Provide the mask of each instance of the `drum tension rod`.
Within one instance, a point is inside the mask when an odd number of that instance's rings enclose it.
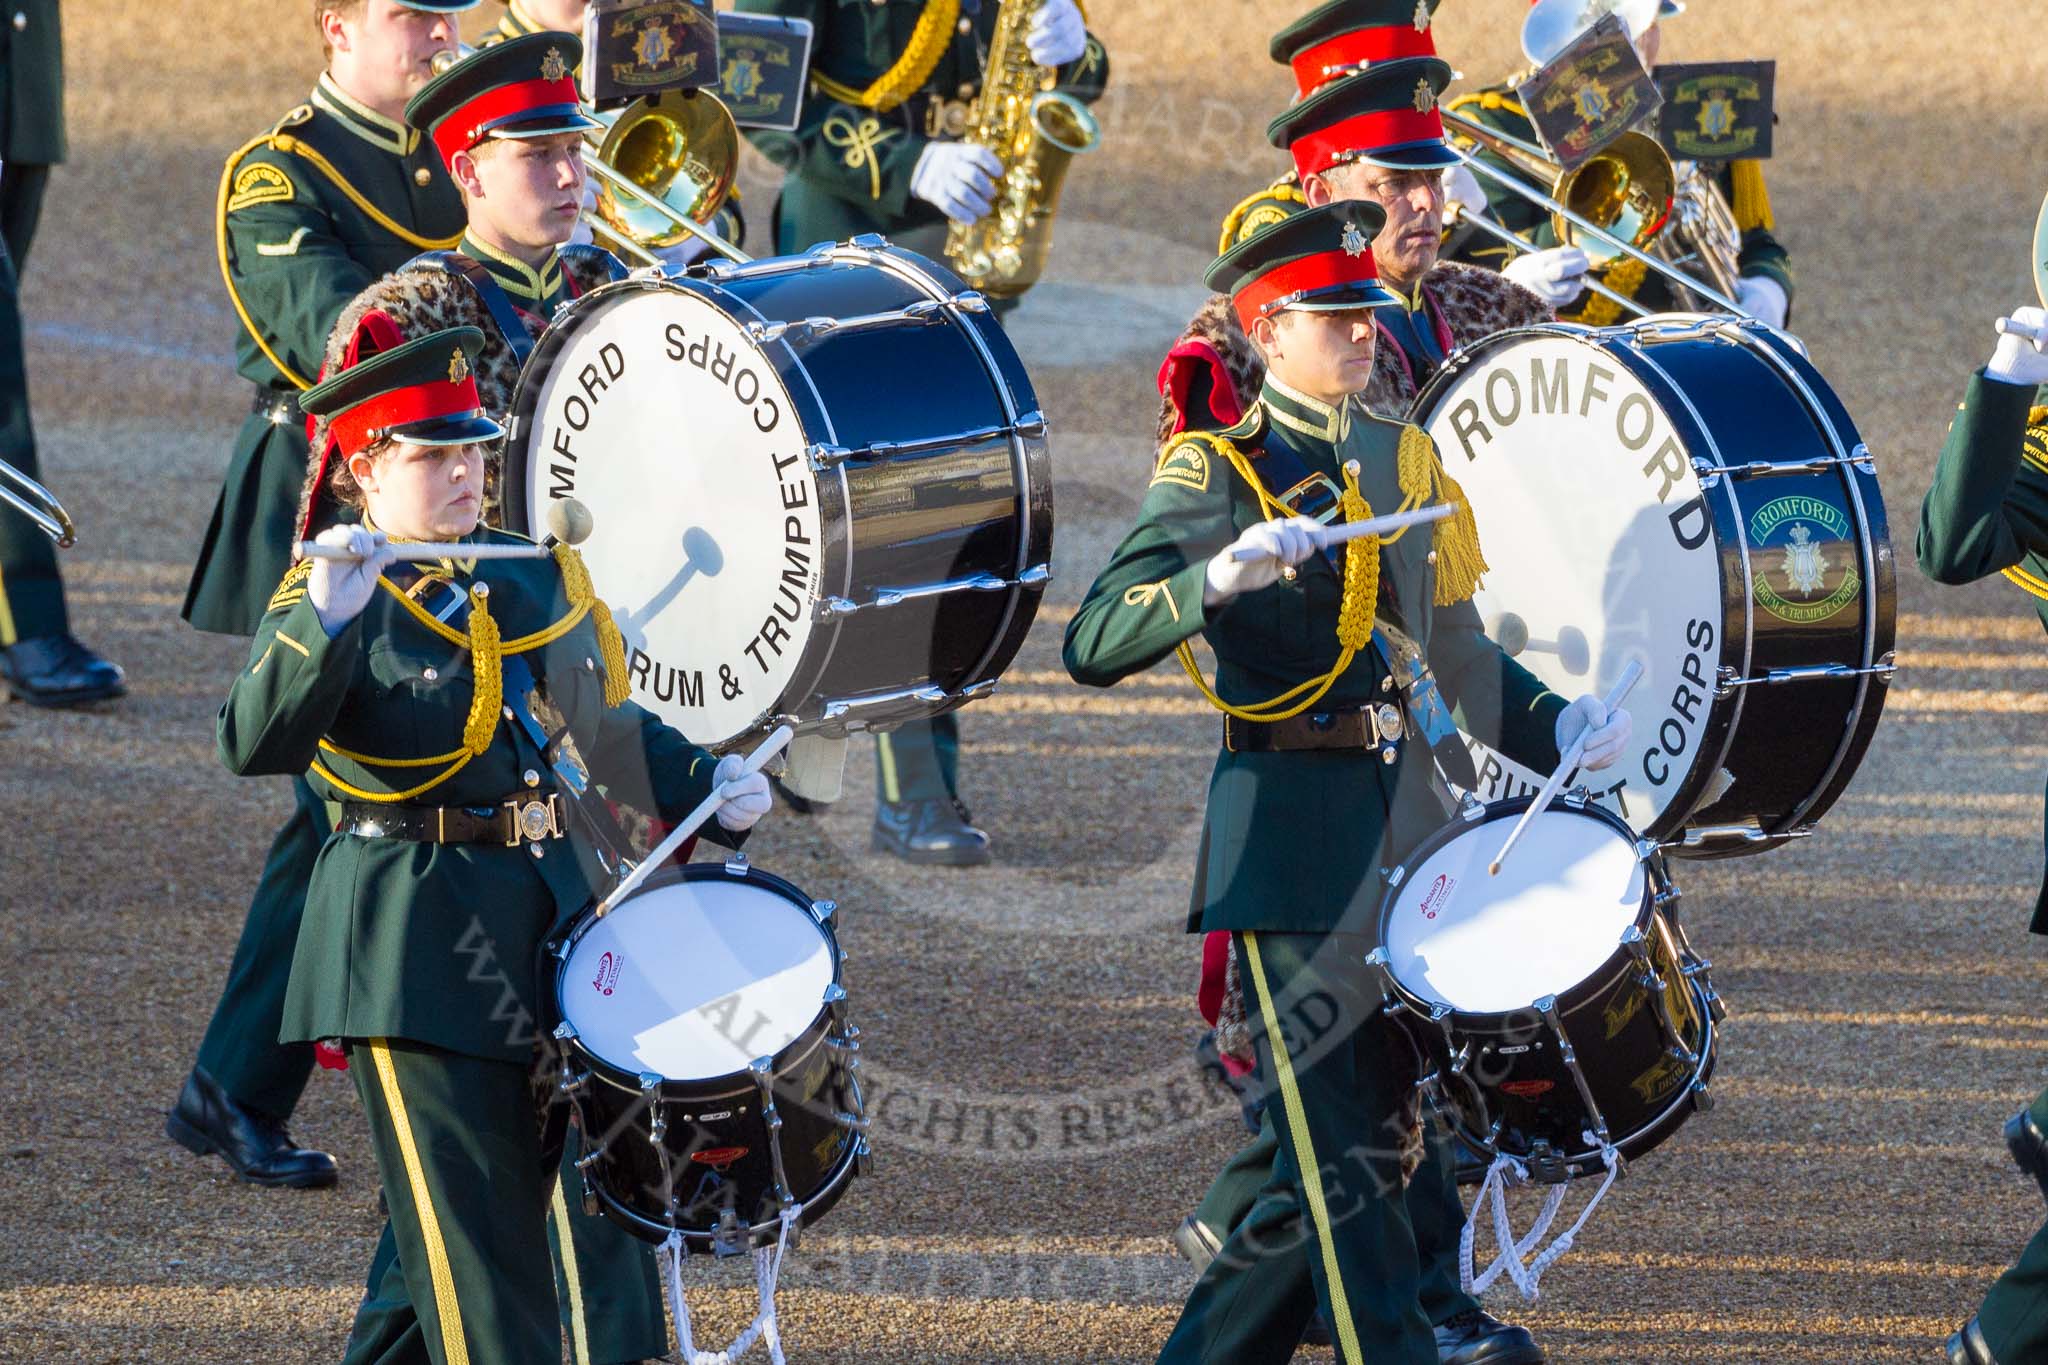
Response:
[[[1548,995],[1534,1002],[1534,1008],[1544,1021],[1557,1041],[1560,1060],[1571,1075],[1587,1113],[1593,1124],[1594,1137],[1603,1150],[1612,1146],[1609,1127],[1580,1066],[1568,1034],[1563,1027],[1555,995]]]
[[[1864,667],[1841,664],[1814,665],[1790,668],[1774,669],[1759,677],[1740,678],[1733,667],[1724,665],[1718,670],[1715,696],[1725,699],[1735,688],[1814,681],[1842,680],[1868,676],[1888,683],[1896,674],[1895,652],[1888,651],[1874,664]]]
[[[829,443],[814,443],[806,447],[806,457],[813,470],[821,471],[850,460],[876,461],[933,451],[956,449],[1017,435],[1036,440],[1045,436],[1047,428],[1043,413],[1036,409],[1018,415],[1014,423],[991,425],[898,442],[874,442],[863,446],[847,447]]]
[[[945,322],[948,309],[976,312],[986,311],[986,301],[979,295],[970,292],[938,299],[921,300],[899,308],[843,317],[824,315],[767,323],[755,321],[746,323],[743,329],[749,340],[758,345],[781,341],[793,346],[818,338],[910,323],[928,326]]]
[[[1866,443],[1858,443],[1849,453],[1798,461],[1753,461],[1736,465],[1719,465],[1703,457],[1692,456],[1692,467],[1703,489],[1715,487],[1722,477],[1737,478],[1791,476],[1820,474],[1834,468],[1848,466],[1867,474],[1875,475],[1874,458]]]

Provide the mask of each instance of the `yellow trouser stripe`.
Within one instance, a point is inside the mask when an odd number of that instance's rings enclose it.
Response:
[[[0,647],[10,647],[18,642],[16,626],[7,595],[4,573],[0,573]]]
[[[901,795],[891,739],[889,733],[877,733],[877,754],[882,776],[884,799],[891,803],[901,802]]]
[[[1310,1213],[1318,1237],[1341,1360],[1364,1365],[1338,1260],[1318,1159],[1314,1151],[1302,1098],[1264,975],[1261,956],[1255,933],[1243,930],[1242,937],[1282,1095],[1285,1112]]]
[[[568,1303],[571,1318],[572,1358],[574,1365],[591,1365],[579,1269],[574,1246],[572,1228],[560,1178],[555,1183],[551,1205],[558,1241],[558,1255],[568,1293]]]
[[[425,1245],[446,1365],[467,1365],[469,1361],[452,1270],[397,1078],[387,1040],[370,1040],[367,1047],[379,1079],[401,1154]]]

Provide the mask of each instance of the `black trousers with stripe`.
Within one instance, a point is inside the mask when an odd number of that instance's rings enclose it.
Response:
[[[345,1365],[518,1365],[562,1362],[565,1334],[571,1365],[610,1365],[662,1355],[669,1343],[652,1251],[602,1218],[583,1214],[572,1164],[578,1145],[564,1105],[554,1102],[552,1068],[482,1060],[397,1040],[362,1040],[350,1046],[350,1071],[366,1109],[389,1212],[344,1358]]]
[[[1163,1365],[1259,1365],[1289,1361],[1312,1312],[1320,1305],[1332,1329],[1338,1365],[1437,1365],[1433,1329],[1421,1303],[1424,1278],[1401,1176],[1401,1158],[1416,1071],[1414,1052],[1368,989],[1362,963],[1371,943],[1360,935],[1246,932],[1235,934],[1261,1079],[1270,1097],[1279,1147],[1270,1180],[1195,1287],[1159,1358]]]

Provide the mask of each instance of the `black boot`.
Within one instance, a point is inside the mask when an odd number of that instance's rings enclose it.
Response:
[[[1966,1324],[1949,1338],[1945,1347],[1945,1357],[1950,1365],[1999,1365],[1983,1337],[1977,1318],[1973,1316]]]
[[[123,670],[93,652],[68,633],[26,638],[0,651],[0,677],[4,677],[14,697],[44,707],[65,707],[118,697],[125,693]]]
[[[198,1155],[218,1154],[245,1180],[262,1185],[313,1188],[333,1185],[337,1179],[337,1167],[331,1154],[294,1146],[282,1123],[237,1105],[202,1069],[194,1067],[166,1121],[167,1136]]]
[[[2048,1136],[2035,1123],[2029,1110],[2022,1110],[2005,1124],[2004,1135],[2008,1149],[2019,1168],[2034,1179],[2043,1194],[2044,1200],[2048,1200]]]
[[[890,853],[908,862],[952,866],[976,866],[990,861],[988,834],[966,822],[956,801],[945,799],[878,802],[871,844],[875,850]]]
[[[1504,1323],[1479,1309],[1469,1309],[1434,1327],[1440,1365],[1545,1365],[1547,1357],[1526,1328]]]

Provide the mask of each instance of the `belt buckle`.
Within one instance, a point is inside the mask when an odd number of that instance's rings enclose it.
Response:
[[[530,799],[510,798],[503,803],[511,826],[511,836],[503,846],[517,848],[522,841],[537,843],[546,838],[555,838],[561,835],[556,794],[550,793],[545,799],[537,798]]]

